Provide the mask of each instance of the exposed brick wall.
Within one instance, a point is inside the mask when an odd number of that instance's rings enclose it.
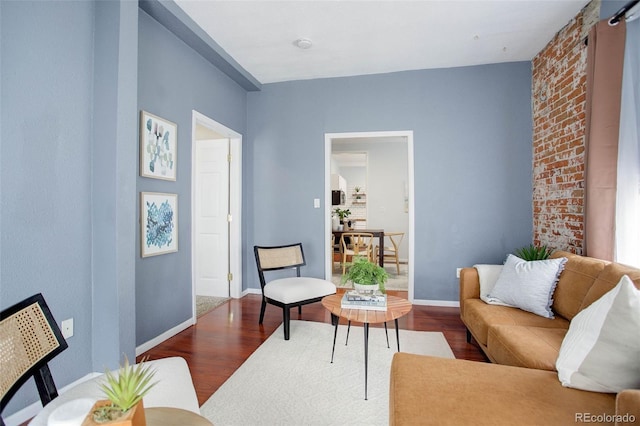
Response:
[[[585,147],[584,142],[586,87],[586,69],[587,49],[583,42],[591,27],[599,20],[600,0],[593,0],[572,20],[566,25],[532,61],[533,158],[533,244],[543,244],[553,248],[582,254],[584,221],[583,217]]]

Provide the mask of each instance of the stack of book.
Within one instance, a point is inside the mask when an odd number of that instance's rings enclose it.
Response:
[[[379,292],[369,293],[363,293],[355,290],[351,290],[344,293],[341,303],[341,307],[344,309],[355,309],[372,310],[387,311],[387,298],[385,294]]]

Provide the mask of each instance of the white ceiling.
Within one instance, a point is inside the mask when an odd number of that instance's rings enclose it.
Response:
[[[530,60],[572,19],[589,0],[424,0],[404,1],[396,0],[378,1],[362,0],[264,1],[174,0],[179,6],[232,57],[261,83],[393,72],[397,71],[464,66]],[[293,42],[301,38],[309,38],[314,45],[306,51],[294,46]]]

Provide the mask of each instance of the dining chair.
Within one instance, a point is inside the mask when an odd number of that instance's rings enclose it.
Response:
[[[0,364],[2,372],[0,376],[0,425],[5,426],[1,414],[9,401],[19,389],[29,378],[33,377],[37,388],[42,405],[45,406],[59,395],[48,365],[53,358],[66,349],[68,345],[41,293],[38,293],[0,312]]]
[[[297,306],[299,315],[301,315],[303,305],[318,302],[325,296],[336,293],[336,286],[330,281],[322,279],[301,276],[301,267],[306,265],[304,254],[301,243],[291,244],[292,245],[274,246],[254,246],[254,251],[258,272],[262,293],[262,299],[259,324],[263,323],[267,303],[280,307],[283,311],[284,340],[290,340],[290,309]],[[285,271],[285,274],[291,270],[295,270],[295,276],[274,279],[267,282],[265,278],[265,272]]]
[[[339,270],[342,257],[341,249],[340,247],[340,243],[337,239],[336,235],[332,231],[330,239],[330,243],[332,248],[332,254],[331,252],[332,260],[332,271],[335,271],[336,267],[336,261]]]
[[[373,250],[372,245],[374,236],[370,233],[360,232],[346,232],[341,234],[340,245],[342,252],[342,258],[343,276],[346,272],[347,262],[347,257],[361,256],[365,256],[369,261],[373,261]]]
[[[404,232],[385,232],[384,237],[389,239],[391,246],[384,246],[382,250],[382,256],[384,256],[384,261],[391,260],[396,264],[397,274],[400,275],[399,251],[399,247],[404,237]],[[380,246],[376,246],[375,254],[375,258],[379,260],[380,252]]]

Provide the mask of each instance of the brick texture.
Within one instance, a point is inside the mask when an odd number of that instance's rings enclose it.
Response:
[[[599,20],[600,0],[593,0],[566,25],[532,61],[533,158],[533,244],[543,244],[552,248],[582,254],[584,222],[584,186],[585,146],[584,142],[585,124],[586,78],[587,46],[583,43],[590,29]]]

